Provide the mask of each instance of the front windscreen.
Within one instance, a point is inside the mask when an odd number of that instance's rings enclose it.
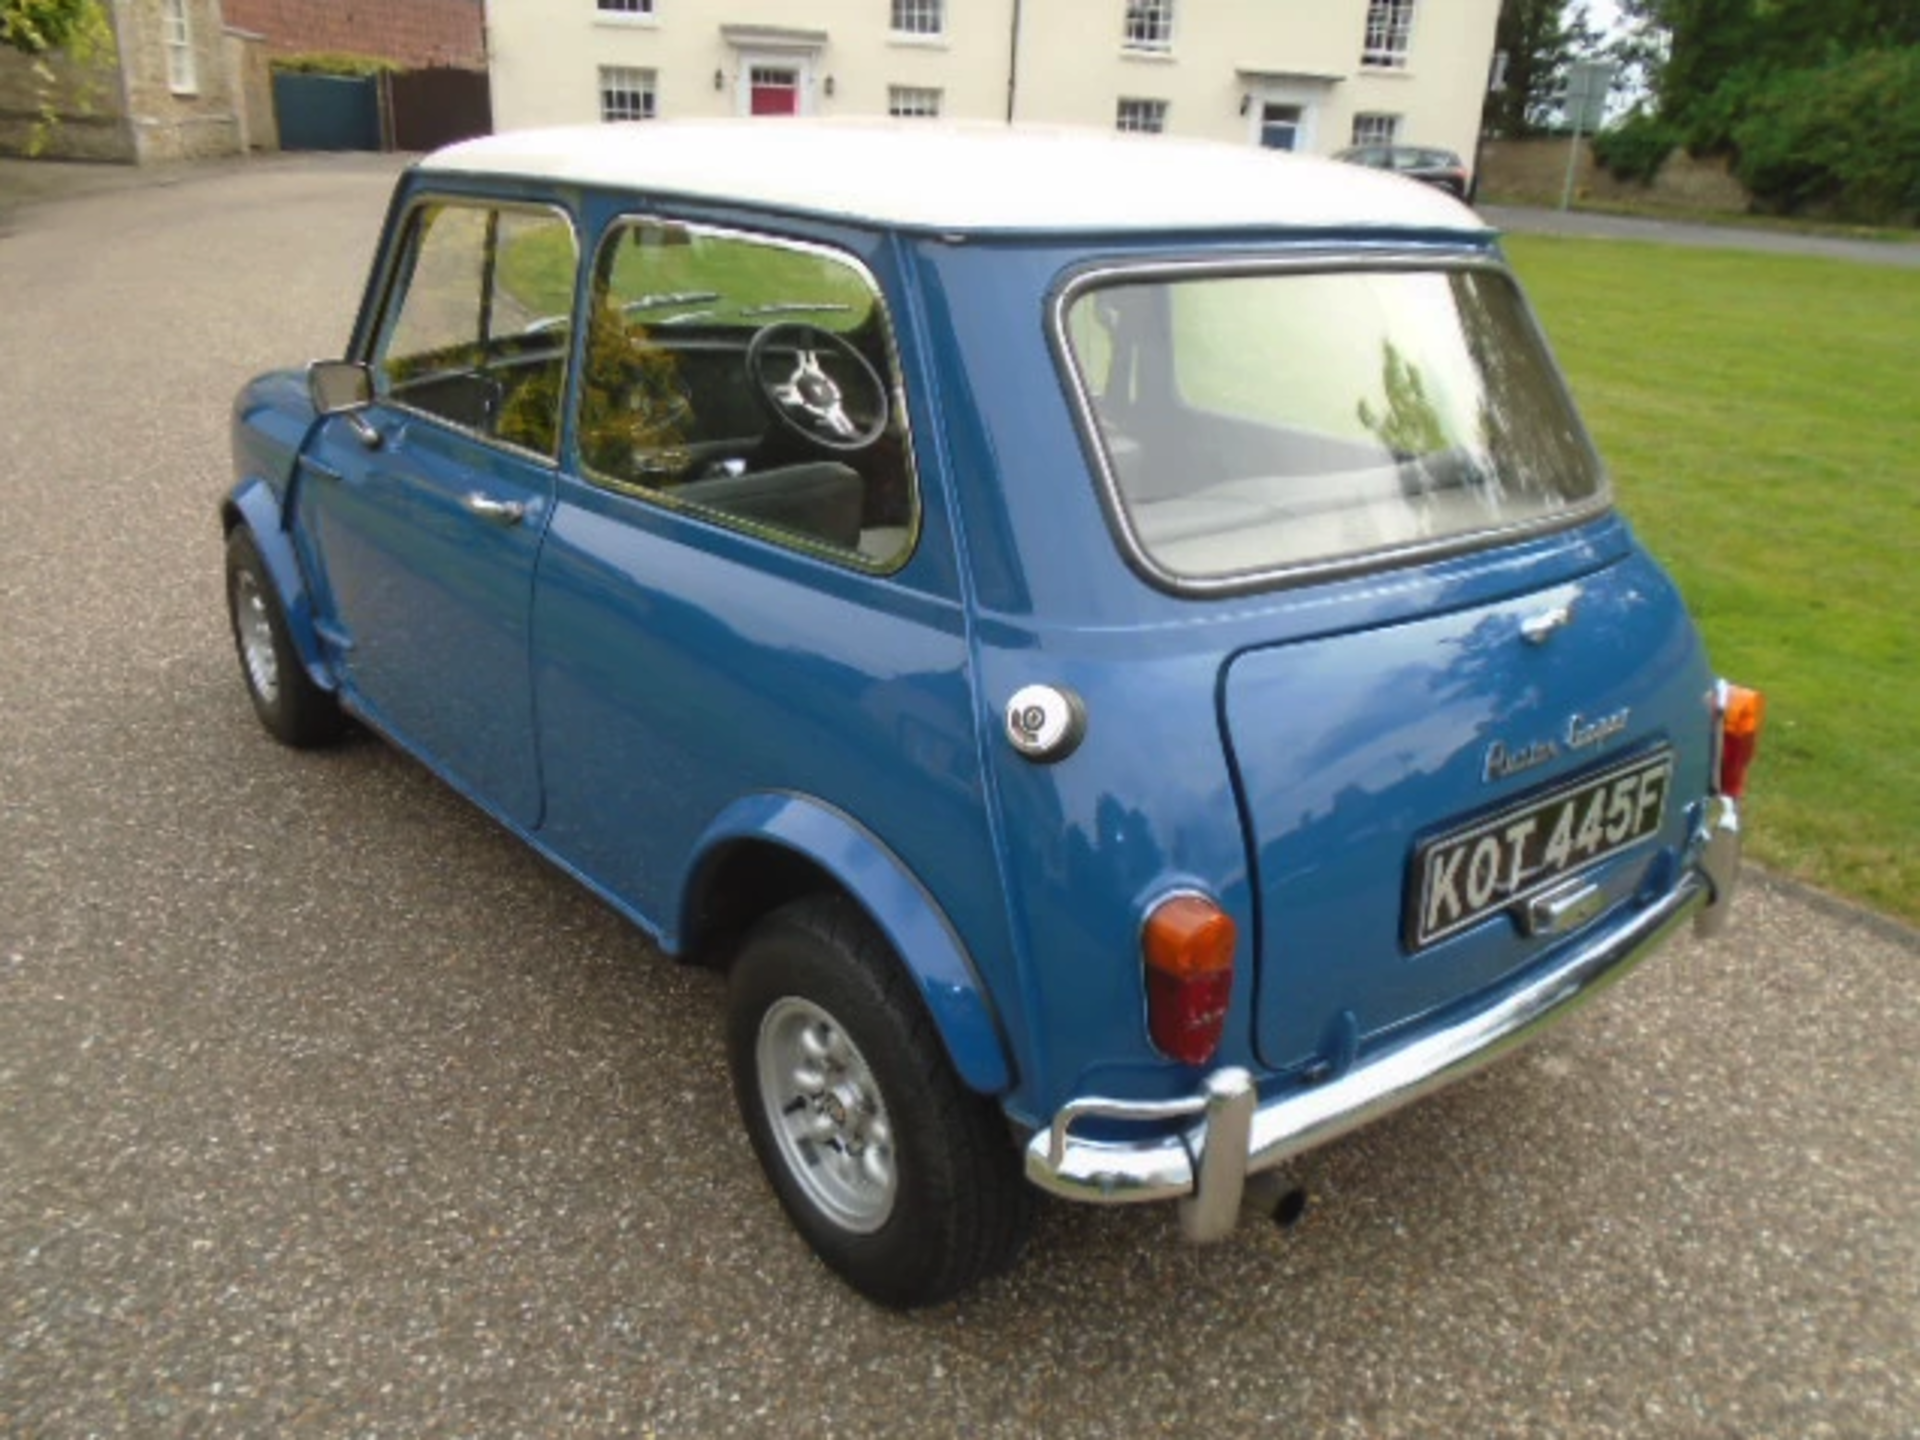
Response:
[[[1131,537],[1154,569],[1171,579],[1213,582],[1302,568],[1345,567],[1473,543],[1474,538],[1546,526],[1593,507],[1605,485],[1598,461],[1516,288],[1498,269],[1468,268],[1157,275],[1096,283],[1073,294],[1063,311],[1066,344]]]

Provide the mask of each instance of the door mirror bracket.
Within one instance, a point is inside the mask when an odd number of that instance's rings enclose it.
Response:
[[[370,450],[381,445],[381,434],[362,413],[373,401],[371,370],[364,362],[344,360],[312,361],[306,370],[309,396],[316,412],[321,417],[342,416],[363,445]]]

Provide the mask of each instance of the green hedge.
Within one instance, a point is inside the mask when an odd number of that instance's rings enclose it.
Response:
[[[353,77],[361,77],[404,70],[404,66],[383,58],[336,52],[317,52],[272,58],[271,65],[272,70],[297,73]]]
[[[1619,180],[1650,184],[1671,153],[1679,146],[1682,136],[1677,128],[1647,113],[1637,110],[1620,124],[1596,134],[1591,143],[1595,159]]]
[[[1817,211],[1869,223],[1914,223],[1920,220],[1920,48],[1863,52],[1814,69],[1781,72],[1761,80],[1742,79],[1742,102],[1727,128],[1736,156],[1735,173],[1763,207],[1785,213]]]

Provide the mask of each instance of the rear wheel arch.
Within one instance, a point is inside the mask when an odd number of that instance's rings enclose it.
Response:
[[[681,892],[678,929],[664,938],[670,950],[692,960],[726,966],[757,922],[795,901],[813,895],[842,894],[865,914],[911,979],[936,1028],[954,1070],[971,1091],[1000,1095],[1012,1088],[1015,1070],[992,1001],[950,923],[930,894],[880,840],[844,814],[810,798],[787,794],[751,796],[730,806],[701,838]]]

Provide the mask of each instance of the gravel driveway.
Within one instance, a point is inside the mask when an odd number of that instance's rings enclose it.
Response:
[[[226,406],[247,373],[341,348],[394,166],[367,158],[312,160],[47,203],[13,213],[0,258],[0,676],[0,1435],[1407,1435],[1891,1436],[1920,1434],[1920,945],[1911,934],[1780,887],[1754,886],[1726,939],[1677,948],[1530,1052],[1304,1162],[1313,1208],[1294,1231],[1257,1224],[1216,1249],[1183,1248],[1169,1213],[1044,1206],[1025,1267],[959,1304],[904,1320],[868,1307],[831,1279],[787,1229],[735,1125],[719,1050],[720,983],[661,961],[640,937],[411,764],[369,739],[317,756],[276,749],[252,720],[224,631],[215,504],[226,482]]]

